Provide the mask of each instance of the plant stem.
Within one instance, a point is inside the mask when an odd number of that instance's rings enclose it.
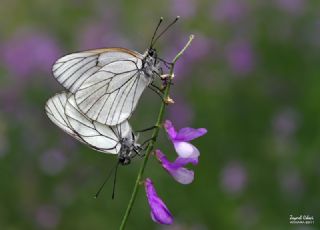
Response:
[[[156,142],[161,125],[162,124],[165,110],[165,108],[167,104],[163,102],[161,105],[158,115],[157,121],[155,126],[156,126],[152,134],[152,139],[148,146],[146,150],[146,154],[144,158],[143,162],[139,170],[131,197],[126,210],[125,214],[123,218],[119,229],[124,230],[130,213],[132,208],[139,189],[139,185],[141,182],[142,177],[150,155],[153,150],[154,146]],[[164,99],[168,98],[173,75],[174,71],[174,67],[176,62],[190,45],[195,36],[191,35],[190,34],[189,40],[179,53],[178,53],[172,61],[172,65],[170,69],[169,78],[169,80],[164,91]]]

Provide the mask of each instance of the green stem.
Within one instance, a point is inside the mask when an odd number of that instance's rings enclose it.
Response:
[[[119,229],[124,230],[129,216],[136,198],[144,171],[148,161],[148,159],[153,149],[156,142],[161,125],[162,124],[165,110],[165,108],[167,104],[163,102],[161,105],[158,116],[156,124],[156,128],[154,130],[152,134],[152,140],[148,145],[144,159],[139,171],[130,200],[127,207],[125,214],[123,218]],[[169,81],[164,91],[164,98],[168,98],[171,84],[172,78],[174,71],[174,67],[176,62],[184,52],[190,45],[195,36],[191,35],[190,34],[189,40],[185,46],[183,48],[175,57],[172,62],[172,65],[170,69],[169,77]]]

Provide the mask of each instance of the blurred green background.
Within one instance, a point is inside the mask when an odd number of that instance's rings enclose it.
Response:
[[[208,129],[207,135],[193,142],[201,151],[200,164],[194,168],[196,177],[194,183],[185,187],[177,183],[162,169],[155,159],[150,160],[144,176],[152,178],[159,195],[165,201],[175,218],[175,225],[167,227],[160,226],[152,222],[143,188],[139,193],[126,229],[195,230],[224,229],[319,229],[320,203],[319,195],[320,157],[320,18],[320,1],[292,0],[252,1],[248,0],[198,0],[133,1],[73,0],[69,1],[27,0],[1,0],[0,19],[0,230],[38,229],[87,230],[117,229],[127,206],[141,160],[137,159],[130,166],[120,168],[116,190],[116,200],[111,200],[111,182],[106,186],[99,199],[92,199],[109,168],[117,161],[114,156],[98,153],[77,142],[51,123],[44,113],[44,106],[47,99],[63,89],[52,76],[51,67],[56,58],[72,52],[101,47],[124,47],[142,52],[147,48],[159,17],[164,16],[167,23],[179,14],[182,18],[157,44],[159,55],[169,61],[188,39],[189,34],[195,34],[196,38],[177,65],[175,83],[170,94],[177,103],[169,107],[165,118],[172,120],[177,127],[204,127]],[[154,124],[160,104],[160,99],[147,89],[131,121],[134,128],[140,129]],[[289,225],[289,215],[311,215],[316,222],[312,225]],[[174,149],[162,130],[158,145],[171,159],[175,159]]]

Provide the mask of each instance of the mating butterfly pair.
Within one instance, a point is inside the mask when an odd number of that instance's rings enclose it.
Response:
[[[156,77],[163,77],[160,63],[162,60],[158,58],[156,50],[153,47],[155,43],[177,20],[177,18],[170,24],[157,36],[156,35],[163,18],[161,18],[153,35],[149,49],[143,54],[123,48],[110,48],[91,50],[67,55],[57,60],[53,67],[53,73],[58,82],[64,86],[68,91],[57,94],[48,100],[46,106],[46,112],[51,121],[61,128],[65,132],[92,148],[101,152],[118,155],[119,163],[125,165],[130,163],[131,159],[141,151],[142,147],[136,142],[137,138],[127,120],[131,117],[144,90],[151,85]]]

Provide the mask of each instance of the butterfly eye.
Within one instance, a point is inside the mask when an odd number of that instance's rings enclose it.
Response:
[[[155,53],[156,52],[152,49],[150,49],[148,53],[150,55],[148,56],[153,56]]]

